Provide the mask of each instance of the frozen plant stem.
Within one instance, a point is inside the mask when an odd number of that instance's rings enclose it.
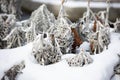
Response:
[[[88,27],[89,26],[89,22],[90,12],[90,0],[88,0],[88,3],[86,16],[86,26]]]
[[[64,4],[66,1],[67,0],[62,0],[60,10],[58,16],[58,18],[62,17],[67,16],[67,14],[64,8]]]
[[[108,25],[109,14],[110,2],[111,1],[107,0],[107,3],[106,14],[105,26]]]

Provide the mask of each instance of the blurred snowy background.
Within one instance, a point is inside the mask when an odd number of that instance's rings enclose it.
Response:
[[[61,0],[22,0],[23,2],[23,9],[26,11],[30,12],[38,8],[41,4],[45,4],[47,5],[49,10],[53,13],[54,13],[55,16],[57,16],[60,8]],[[68,16],[72,21],[76,21],[77,20],[81,17],[82,17],[84,12],[86,11],[87,1],[88,0],[67,0],[67,4],[66,2],[65,7],[67,14],[70,16]],[[117,19],[115,18],[120,18],[120,0],[110,0],[110,14],[109,18],[111,21],[115,21]],[[96,12],[100,11],[101,10],[105,10],[107,5],[106,2],[106,0],[91,0],[90,6],[93,11]]]

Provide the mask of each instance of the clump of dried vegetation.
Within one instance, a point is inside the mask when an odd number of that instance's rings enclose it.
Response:
[[[26,62],[22,61],[21,62],[13,66],[8,70],[7,70],[1,80],[16,80],[16,77],[21,74],[22,74],[22,71],[25,67],[25,63]]]

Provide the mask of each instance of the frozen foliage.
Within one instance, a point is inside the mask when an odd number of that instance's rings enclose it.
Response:
[[[11,15],[4,14],[0,14],[0,39],[2,39],[6,37],[9,33],[10,31],[13,27],[13,25],[14,25],[16,20],[15,16],[10,14]]]
[[[32,27],[35,27],[36,34],[38,34],[42,32],[46,32],[52,25],[52,27],[55,25],[53,25],[55,21],[55,18],[53,14],[49,12],[51,11],[48,11],[47,6],[43,4],[43,5],[38,8],[38,9],[33,12],[30,18],[30,22]]]
[[[29,27],[31,28],[27,28],[27,30],[25,36],[27,40],[27,43],[34,41],[34,40],[36,36],[35,37],[33,28]]]
[[[31,16],[29,22],[30,20],[30,28],[29,26],[27,33],[26,31],[27,42],[30,42],[34,40],[36,36],[44,32],[47,32],[51,34],[54,34],[54,38],[55,37],[57,41],[60,46],[62,53],[66,53],[68,49],[72,44],[73,38],[72,40],[72,35],[70,25],[71,27],[71,21],[65,16],[63,11],[64,9],[65,8],[61,8],[60,11],[59,16],[58,14],[58,18],[56,21],[54,15],[48,11],[47,7],[45,6],[47,5],[43,5],[38,8],[38,9],[33,12]],[[60,6],[63,7],[63,6],[64,5]]]
[[[94,52],[94,54],[99,53],[106,49],[108,49],[108,46],[110,42],[110,35],[109,28],[105,28],[107,27],[100,29],[99,31],[95,33],[91,33],[89,37],[89,39],[91,51],[92,55]],[[104,34],[103,35],[103,33],[104,33]]]
[[[108,24],[108,16],[109,6],[108,6],[106,11],[102,11],[98,12],[98,14],[93,13],[92,10],[91,10],[89,5],[91,4],[88,2],[87,10],[86,13],[83,14],[83,18],[81,18],[79,22],[77,27],[79,34],[82,38],[82,40],[89,41],[90,45],[91,54],[95,54],[100,53],[106,49],[108,49],[108,46],[110,42],[110,28]]]
[[[7,48],[13,48],[17,47],[22,46],[25,44],[25,32],[23,31],[22,30],[20,27],[16,27],[13,29],[12,30],[9,34],[10,35],[8,35],[3,39],[7,41]]]
[[[17,18],[21,18],[21,13],[22,15],[21,8],[21,0],[0,0],[0,7],[1,11],[8,14],[12,14],[16,15]]]
[[[28,20],[24,21],[18,21],[17,23],[15,16],[16,15],[8,14],[10,15],[6,14],[1,14],[0,17],[0,41],[1,39],[0,45],[2,49],[5,48],[13,48],[25,45],[27,42],[28,38],[27,33],[30,32],[29,27],[30,29],[29,24]]]
[[[61,6],[61,7],[58,17],[55,23],[55,29],[52,31],[50,32],[53,33],[58,42],[58,43],[60,46],[61,50],[63,54],[68,52],[70,50],[67,48],[70,48],[73,42],[73,36],[71,31],[71,27],[72,23],[66,16],[65,11],[63,7],[63,3]]]
[[[117,74],[120,75],[120,62],[115,68],[114,70],[116,75]]]
[[[26,43],[28,43],[34,41],[35,36],[36,38],[35,31],[35,27],[31,25],[30,26],[30,21],[28,20],[23,20],[25,21],[18,22],[17,25],[22,28],[20,29],[24,32],[25,32]]]
[[[23,60],[22,62],[16,65],[15,65],[12,67],[7,71],[5,73],[1,80],[16,80],[16,77],[17,75],[23,73],[21,71],[25,68],[25,64]]]
[[[119,60],[118,64],[114,67],[114,72],[112,76],[111,75],[111,80],[119,80],[120,78],[120,55],[118,53]]]
[[[76,54],[76,56],[70,59],[67,59],[68,65],[71,66],[80,66],[81,67],[85,65],[89,64],[93,62],[93,60],[90,56],[89,54],[82,50],[81,50],[79,54]]]
[[[120,32],[120,19],[117,19],[115,23],[114,22],[115,32]]]
[[[110,32],[108,27],[106,28],[107,27],[104,28],[99,31],[99,38],[98,38],[100,46],[104,49],[105,49],[105,46],[107,50],[108,48],[108,46],[110,42]]]
[[[91,35],[89,40],[90,44],[90,48],[91,54],[95,54],[98,53],[98,49],[99,43],[98,42],[97,35],[95,33]],[[100,50],[103,50],[101,49],[103,48],[99,47]]]
[[[26,32],[26,35],[27,43],[34,41],[35,37],[41,33],[45,32],[49,32],[49,28],[50,30],[52,26],[52,29],[54,29],[55,18],[53,14],[49,12],[51,11],[48,11],[47,6],[43,4],[44,5],[41,5],[38,9],[33,12],[30,18],[24,25],[29,27],[27,28]]]
[[[0,49],[6,48],[7,46],[7,40],[4,40],[5,37],[9,34],[13,27],[15,23],[15,18],[16,20],[15,16],[10,14],[11,15],[4,14],[0,14]]]
[[[35,58],[39,64],[44,65],[52,64],[58,62],[61,58],[62,54],[61,56],[61,52],[58,44],[55,38],[54,39],[54,35],[51,34],[51,35],[47,33],[43,33],[43,34],[37,36],[34,41],[33,46],[33,47],[32,51]]]
[[[67,52],[67,50],[66,52],[67,48],[71,46],[73,41],[73,38],[70,26],[70,24],[68,24],[67,20],[65,18],[62,18],[58,19],[56,23],[56,27],[54,31],[53,30],[53,34],[56,34],[54,35],[58,42],[58,43],[63,51],[61,52],[65,53]]]

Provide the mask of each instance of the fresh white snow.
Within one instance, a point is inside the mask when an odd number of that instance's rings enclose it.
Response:
[[[111,42],[108,48],[109,49],[104,51],[100,54],[93,55],[90,57],[92,57],[94,61],[91,64],[83,66],[84,67],[69,67],[69,66],[66,61],[67,58],[74,56],[74,54],[67,54],[62,56],[62,60],[61,61],[54,64],[53,64],[46,66],[42,66],[39,64],[37,64],[33,57],[31,52],[32,50],[32,43],[30,43],[22,47],[20,47],[12,49],[6,49],[0,50],[0,80],[4,74],[5,70],[6,71],[15,64],[21,62],[19,61],[25,60],[25,65],[26,65],[25,69],[22,70],[23,74],[21,74],[17,76],[17,80],[109,80],[113,73],[113,69],[115,65],[119,62],[119,58],[118,58],[117,54],[120,54],[120,33],[113,33],[112,31],[111,36]],[[113,77],[115,78],[111,80],[116,80],[120,80],[119,77],[116,79],[116,77]],[[84,45],[89,45],[86,43],[84,43]]]

